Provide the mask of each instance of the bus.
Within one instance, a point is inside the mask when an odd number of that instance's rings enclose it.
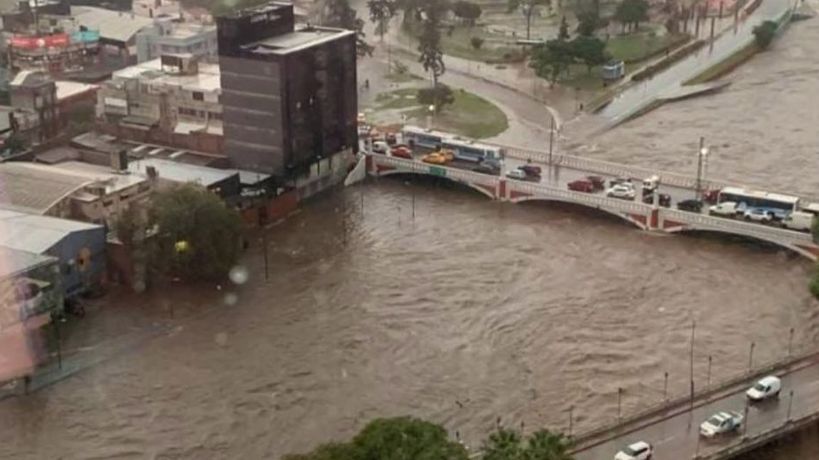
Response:
[[[436,150],[442,148],[451,150],[455,158],[459,160],[477,163],[487,160],[500,161],[503,157],[503,149],[499,147],[487,144],[480,143],[470,139],[465,139],[453,134],[432,130],[423,129],[415,126],[408,125],[403,127],[401,132],[403,141],[411,147],[416,146]]]
[[[797,210],[799,206],[799,198],[794,196],[758,191],[748,190],[736,187],[726,187],[720,190],[718,197],[718,203],[727,202],[732,202],[737,203],[738,207],[742,205],[747,208],[760,208],[772,211],[777,219],[781,219],[790,213]]]

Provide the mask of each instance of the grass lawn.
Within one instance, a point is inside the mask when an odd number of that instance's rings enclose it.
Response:
[[[376,110],[399,109],[413,107],[417,106],[419,104],[416,100],[417,88],[406,88],[385,93],[381,93],[377,95],[375,100],[376,104]]]
[[[637,62],[645,59],[671,46],[681,43],[685,39],[685,35],[680,34],[676,35],[665,34],[661,35],[654,35],[650,32],[639,32],[631,34],[615,36],[609,39],[607,43],[607,51],[616,59],[622,60],[626,62]]]
[[[453,104],[447,106],[434,117],[434,128],[477,139],[493,137],[508,129],[508,121],[503,111],[488,101],[474,94],[462,90],[454,89],[455,100]],[[418,107],[406,112],[407,116],[420,126],[424,126],[428,113],[426,107]]]
[[[384,77],[389,81],[395,83],[409,83],[409,82],[421,80],[422,78],[418,76],[407,71],[401,72],[392,71]]]

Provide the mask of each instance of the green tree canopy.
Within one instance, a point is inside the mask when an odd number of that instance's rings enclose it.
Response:
[[[372,55],[373,47],[365,41],[366,35],[363,30],[364,26],[364,21],[357,17],[357,13],[350,5],[348,0],[328,0],[324,3],[323,18],[322,24],[327,26],[352,30],[356,32],[356,51],[359,56]]]
[[[472,36],[470,40],[470,43],[473,48],[477,50],[481,48],[484,43],[484,39],[480,37],[476,36]]]
[[[593,67],[606,63],[612,57],[605,51],[606,45],[601,39],[591,37],[582,36],[574,38],[571,43],[573,57],[586,65],[589,73]]]
[[[482,9],[478,4],[463,0],[460,0],[453,4],[452,9],[453,14],[458,17],[471,26],[473,26],[482,13]]]
[[[423,88],[419,89],[416,98],[418,102],[425,106],[430,105],[434,105],[436,113],[442,110],[444,106],[454,103],[455,99],[454,94],[450,87],[447,85],[440,83],[436,86],[431,88]]]
[[[423,66],[425,70],[432,73],[433,81],[433,87],[437,87],[439,77],[445,73],[445,67],[441,45],[441,39],[440,28],[442,16],[446,10],[446,6],[436,0],[426,0],[422,6],[423,16],[424,16],[420,33],[418,50],[419,52],[419,61]]]
[[[376,25],[376,33],[380,36],[381,42],[388,29],[388,23],[394,16],[397,10],[397,4],[395,0],[368,0],[367,4],[369,11],[370,21]]]
[[[547,430],[540,430],[530,435],[525,439],[515,430],[500,428],[489,436],[482,446],[483,460],[572,460],[569,450],[570,444],[567,438],[561,434],[552,433]]]
[[[614,18],[623,25],[624,31],[628,25],[633,26],[633,30],[639,29],[639,23],[648,20],[649,3],[645,0],[622,0],[617,6],[615,11]]]
[[[754,27],[753,32],[756,44],[763,49],[767,48],[772,42],[776,35],[778,27],[776,22],[768,20]]]
[[[563,41],[555,39],[547,41],[544,45],[538,45],[534,48],[529,66],[534,69],[536,74],[542,78],[548,79],[552,84],[556,83],[558,78],[565,72],[574,59],[572,46],[570,42]]]
[[[220,197],[202,187],[190,183],[158,192],[152,198],[149,213],[150,222],[158,228],[152,257],[153,267],[162,273],[193,279],[210,279],[224,276],[237,261],[239,254],[242,225],[241,220],[237,212],[227,207]]]
[[[558,35],[557,39],[561,41],[566,41],[569,39],[568,24],[567,20],[565,16],[563,16],[560,23]]]

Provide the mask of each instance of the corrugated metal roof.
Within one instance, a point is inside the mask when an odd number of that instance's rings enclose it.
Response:
[[[147,174],[147,169],[150,165],[155,168],[158,174],[160,179],[183,183],[196,183],[205,187],[209,187],[238,174],[238,170],[224,170],[208,167],[178,162],[156,158],[146,158],[144,159],[136,160],[129,163],[128,168],[132,173]]]
[[[28,214],[0,208],[0,246],[33,253],[40,254],[46,251],[58,243],[64,238],[72,233],[103,228],[99,225],[51,217]]]
[[[85,177],[59,172],[50,166],[19,162],[0,163],[0,206],[38,214],[44,214],[55,204],[72,193],[82,188],[93,181]]]
[[[136,33],[144,28],[149,27],[153,25],[153,19],[135,15],[128,12],[122,12],[95,7],[85,6],[71,6],[71,14],[77,23],[90,29],[94,29],[99,30],[101,38],[122,42],[128,42]]]
[[[55,258],[18,250],[2,246],[0,246],[0,280],[23,274],[33,269],[56,260]]]

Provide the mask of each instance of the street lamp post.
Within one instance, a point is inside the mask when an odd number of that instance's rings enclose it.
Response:
[[[794,333],[795,331],[793,327],[791,327],[789,333],[788,353],[788,357],[790,357],[792,353],[792,345]]]
[[[617,414],[618,424],[621,423],[621,404],[623,389],[622,387],[618,387],[618,405]]]
[[[705,145],[705,141],[704,137],[700,137],[700,141],[699,145],[697,167],[696,190],[696,194],[695,199],[699,201],[702,197],[702,182],[704,171],[705,161],[706,161],[709,150]]]
[[[435,107],[435,105],[431,104],[428,106],[427,125],[427,129],[430,130],[432,129],[432,118],[434,113]]]
[[[750,373],[752,369],[753,361],[753,354],[755,346],[755,342],[751,342],[750,347],[749,355],[749,359],[748,372]]]
[[[569,438],[571,438],[573,430],[573,406],[569,406],[569,425],[568,434]]]

